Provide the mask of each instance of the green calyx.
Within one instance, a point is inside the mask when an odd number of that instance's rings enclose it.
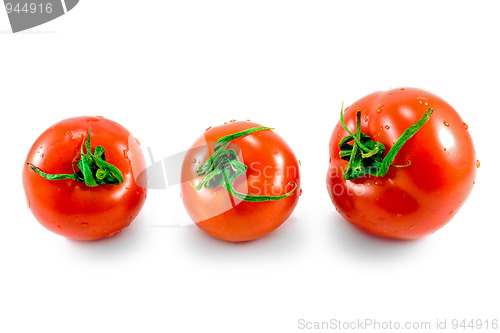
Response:
[[[278,196],[250,195],[239,192],[234,189],[234,182],[237,178],[246,173],[247,167],[245,164],[239,161],[237,153],[234,149],[227,149],[230,142],[236,139],[259,131],[270,130],[274,128],[264,127],[255,127],[220,138],[215,145],[214,152],[207,161],[200,165],[197,169],[198,176],[204,176],[198,186],[190,185],[198,191],[204,187],[208,189],[213,189],[222,186],[233,196],[243,201],[254,202],[276,201],[287,197],[293,193],[297,186],[287,193],[283,195]]]
[[[342,105],[340,117],[342,126],[350,135],[345,137],[339,142],[338,146],[341,150],[338,156],[349,162],[343,173],[343,178],[347,180],[352,180],[368,175],[383,177],[388,173],[390,166],[397,167],[407,167],[411,165],[411,160],[405,165],[393,165],[392,163],[395,157],[405,143],[422,128],[431,116],[434,110],[430,107],[419,120],[404,131],[384,158],[382,156],[386,147],[382,143],[373,141],[369,136],[361,132],[361,111],[357,110],[357,125],[356,132],[352,133],[345,124],[343,116],[343,105]]]
[[[82,143],[80,152],[78,157],[74,159],[72,165],[74,174],[48,174],[43,172],[32,164],[27,163],[32,170],[42,177],[48,180],[56,180],[71,179],[83,183],[87,186],[94,187],[101,185],[118,185],[124,182],[122,173],[119,169],[106,161],[105,154],[105,149],[101,146],[96,146],[92,154],[91,141],[91,129],[89,128],[87,140],[84,138]]]

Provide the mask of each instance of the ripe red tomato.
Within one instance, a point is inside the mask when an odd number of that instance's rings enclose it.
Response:
[[[290,216],[298,201],[300,193],[300,185],[299,164],[294,154],[286,142],[271,129],[252,122],[244,121],[232,121],[223,125],[207,129],[205,133],[197,139],[185,157],[182,169],[181,195],[187,212],[198,227],[214,237],[227,241],[238,242],[253,240],[263,236],[277,228]]]
[[[356,178],[356,170],[361,171],[374,161],[375,157],[365,157],[362,162],[353,163],[350,170],[346,170],[355,142],[351,138],[350,145],[340,140],[350,135],[339,122],[334,129],[330,142],[330,162],[327,178],[327,187],[332,201],[339,213],[349,222],[361,229],[378,236],[397,239],[415,239],[432,233],[443,226],[454,216],[465,201],[472,189],[476,174],[476,159],[474,146],[467,126],[455,110],[446,102],[434,94],[416,88],[400,88],[370,94],[346,108],[344,115],[345,125],[354,134],[357,129],[357,115],[360,110],[361,133],[373,139],[362,136],[361,142],[379,142],[384,144],[386,153],[396,143],[405,130],[417,122],[430,109],[434,111],[423,125],[401,148],[390,163],[405,167],[389,167],[385,175],[375,176],[376,172]],[[345,151],[341,159],[339,142]],[[354,155],[360,160],[360,149]],[[376,161],[374,171],[380,170]]]
[[[146,185],[145,160],[137,140],[120,124],[102,117],[77,117],[63,120],[48,129],[36,140],[28,154],[22,175],[24,188],[28,204],[36,219],[46,228],[56,233],[72,239],[81,240],[93,240],[112,236],[129,225],[139,213],[145,201],[147,192]]]

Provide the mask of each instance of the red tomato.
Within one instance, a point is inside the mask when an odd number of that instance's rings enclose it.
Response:
[[[230,140],[226,146],[217,146],[221,138],[253,128],[261,127],[261,125],[251,122],[232,121],[224,125],[209,128],[193,145],[185,157],[182,169],[181,195],[186,209],[191,218],[202,230],[219,239],[235,242],[254,240],[267,234],[282,224],[290,215],[298,202],[300,191],[299,163],[287,143],[271,129],[264,129]],[[205,167],[212,171],[203,174],[199,171]]]
[[[339,213],[349,222],[361,229],[378,236],[397,239],[415,239],[432,233],[443,226],[454,216],[465,201],[472,189],[476,174],[476,159],[474,146],[467,126],[455,110],[442,99],[431,93],[416,88],[400,88],[371,94],[354,103],[344,111],[345,126],[354,134],[357,130],[357,112],[361,110],[361,132],[385,146],[385,155],[407,128],[416,123],[431,107],[434,111],[428,121],[400,149],[392,163],[406,167],[390,167],[385,176],[366,175],[355,179],[346,180],[343,173],[349,163],[339,156],[340,151],[339,144],[343,138],[349,135],[340,122],[336,125],[330,140],[330,162],[327,178],[327,187],[332,201]]]
[[[56,233],[72,239],[81,240],[93,240],[112,236],[130,224],[139,213],[145,201],[147,191],[146,187],[145,160],[137,140],[123,127],[117,123],[102,117],[76,117],[61,121],[45,131],[34,143],[27,157],[23,172],[23,184],[28,204],[36,219],[46,228]],[[83,143],[88,143],[89,129],[91,134],[90,138],[91,150],[101,167],[92,166],[87,181],[93,180],[104,184],[95,186],[87,186],[86,183],[71,179],[48,180],[37,173],[30,165],[47,174],[64,174],[74,176],[73,166],[80,172],[78,177],[83,177],[81,161],[88,157],[93,160]],[[117,185],[111,185],[105,182],[118,183],[115,173],[113,166],[120,170],[124,182]],[[104,156],[98,157],[99,146],[104,147]],[[82,151],[87,156],[82,156]]]

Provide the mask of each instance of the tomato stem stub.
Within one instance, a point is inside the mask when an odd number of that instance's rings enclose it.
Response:
[[[434,111],[430,107],[419,120],[404,131],[384,158],[381,158],[385,150],[385,146],[381,142],[376,142],[369,136],[361,132],[361,111],[357,110],[357,123],[355,133],[352,133],[345,124],[343,114],[343,103],[342,106],[340,116],[342,126],[349,134],[340,141],[338,145],[340,150],[339,157],[349,162],[343,172],[343,178],[347,180],[353,180],[368,175],[383,177],[388,173],[390,166],[397,167],[407,167],[411,165],[411,160],[405,165],[393,165],[392,163],[395,157],[405,143],[422,128],[429,119]]]
[[[73,160],[73,168],[74,174],[49,174],[42,171],[30,163],[27,163],[32,170],[42,177],[48,180],[56,180],[71,179],[83,183],[87,186],[94,187],[101,185],[118,185],[123,183],[124,179],[121,171],[116,167],[106,161],[105,150],[102,146],[96,146],[92,154],[91,141],[91,130],[89,127],[87,140],[84,138],[81,146],[79,156]]]
[[[208,189],[213,189],[222,186],[233,196],[243,201],[254,202],[258,202],[275,201],[280,200],[289,196],[296,190],[297,184],[294,183],[294,188],[286,194],[278,196],[250,195],[239,192],[234,189],[234,182],[237,178],[246,173],[248,167],[240,161],[236,152],[234,149],[227,149],[230,142],[238,138],[260,131],[269,130],[273,130],[273,128],[260,126],[261,127],[255,127],[220,138],[215,145],[214,152],[206,161],[197,168],[197,172],[198,176],[204,176],[198,186],[190,185],[195,189],[199,191],[204,187]]]

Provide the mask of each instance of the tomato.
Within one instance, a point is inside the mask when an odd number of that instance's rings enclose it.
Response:
[[[345,126],[354,134],[357,130],[358,115],[360,111],[360,132],[364,134],[361,140],[374,147],[374,141],[384,145],[385,151],[380,153],[379,160],[388,155],[390,150],[409,127],[428,117],[427,121],[420,124],[421,128],[403,144],[395,156],[389,157],[384,161],[396,166],[387,167],[386,174],[376,175],[381,163],[375,162],[375,171],[356,178],[356,167],[346,171],[355,141],[351,139],[349,145],[341,140],[350,135],[344,128],[341,121],[336,125],[330,140],[330,162],[326,181],[329,194],[335,207],[344,218],[358,228],[378,236],[396,239],[415,239],[432,233],[446,224],[458,211],[470,193],[475,182],[476,170],[476,159],[474,146],[467,126],[459,115],[447,102],[435,95],[420,89],[410,88],[400,88],[387,91],[376,92],[362,98],[347,108],[344,113]],[[368,157],[351,165],[357,165],[358,170],[367,170],[366,166],[376,159]],[[345,150],[341,159],[339,142]],[[361,149],[356,153],[359,160]]]
[[[237,242],[254,240],[267,234],[277,228],[290,216],[298,201],[301,190],[300,185],[299,164],[293,152],[284,140],[271,129],[249,121],[232,121],[223,125],[207,129],[203,135],[198,138],[186,154],[182,168],[181,196],[187,212],[197,226],[212,236],[226,241]]]
[[[120,124],[102,117],[78,117],[62,120],[43,132],[33,145],[28,154],[22,173],[23,184],[28,204],[34,216],[45,228],[58,234],[76,240],[92,240],[113,236],[131,223],[139,213],[145,201],[147,192],[146,185],[145,160],[137,140]]]

